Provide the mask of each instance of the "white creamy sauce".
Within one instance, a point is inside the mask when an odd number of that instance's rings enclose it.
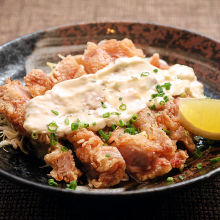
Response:
[[[177,64],[172,66],[169,70],[161,70],[150,64],[149,58],[131,57],[133,58],[120,58],[106,67],[100,70],[95,74],[84,75],[78,78],[61,82],[55,85],[52,90],[47,91],[45,95],[35,97],[27,104],[24,127],[28,132],[45,133],[50,133],[48,130],[48,123],[55,122],[58,126],[56,133],[59,137],[71,132],[71,123],[77,122],[77,119],[84,123],[88,123],[90,129],[96,131],[112,124],[119,124],[119,120],[126,122],[132,118],[133,114],[137,113],[146,106],[159,105],[160,101],[163,101],[163,97],[159,97],[152,99],[151,94],[157,94],[156,85],[162,85],[167,82],[171,83],[170,90],[162,89],[169,98],[179,95],[184,92],[188,94],[192,97],[203,97],[203,88],[202,84],[198,82],[196,77],[192,68],[182,65]],[[64,124],[65,118],[69,118],[69,125]],[[60,115],[56,115],[50,111],[53,110],[57,111]],[[107,119],[103,114],[110,115]],[[120,105],[123,109],[126,105],[126,110],[120,109]],[[158,69],[157,74],[153,71]],[[142,71],[146,76],[143,76]],[[102,103],[104,103],[104,108]]]

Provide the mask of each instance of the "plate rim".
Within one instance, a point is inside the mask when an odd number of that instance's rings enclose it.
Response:
[[[53,187],[48,185],[33,181],[17,176],[6,171],[0,168],[0,175],[4,176],[9,179],[13,180],[27,186],[32,187],[50,192],[62,193],[66,195],[85,196],[101,196],[99,197],[108,196],[112,197],[119,196],[144,195],[149,194],[169,191],[191,185],[200,181],[208,179],[220,173],[220,167],[218,167],[213,170],[203,175],[181,182],[173,184],[151,188],[147,188],[139,190],[121,191],[106,191],[108,192],[102,191],[94,190],[84,191],[76,191]],[[127,20],[125,21],[112,21],[90,22],[78,22],[61,25],[51,27],[43,29],[20,36],[14,39],[4,43],[0,45],[0,53],[1,55],[1,50],[8,46],[21,40],[25,40],[30,38],[33,36],[43,34],[47,32],[55,31],[57,29],[61,28],[66,29],[70,28],[74,26],[83,25],[98,25],[102,24],[111,25],[115,24],[116,25],[127,25],[131,24],[140,25],[148,25],[160,27],[165,28],[170,28],[176,31],[181,31],[190,34],[196,35],[205,39],[213,42],[220,45],[220,40],[216,40],[203,34],[199,33],[195,31],[191,30],[172,25],[166,25],[159,23],[138,21],[131,21]]]

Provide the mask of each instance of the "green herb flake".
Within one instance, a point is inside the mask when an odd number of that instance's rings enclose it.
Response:
[[[158,69],[154,69],[153,72],[157,73],[158,71]]]
[[[111,112],[112,115],[120,115],[122,113],[116,112]]]
[[[125,111],[127,107],[126,104],[121,104],[119,107],[120,110]]]
[[[111,127],[113,131],[117,128],[117,125],[113,124],[112,123]]]
[[[106,154],[105,157],[109,158],[111,155],[110,154]]]
[[[70,118],[66,117],[64,123],[66,124],[64,125],[69,125],[69,119]]]
[[[132,135],[136,135],[138,133],[135,127],[127,127],[129,128],[125,128],[124,133],[128,133]]]
[[[217,158],[210,159],[210,162],[214,164],[215,163],[216,163],[220,162],[220,157],[215,157]]]
[[[161,101],[158,103],[162,106],[165,105],[165,101]]]
[[[61,150],[65,152],[67,152],[69,149],[67,147],[63,146],[61,146]]]
[[[171,182],[169,183],[174,182],[174,178],[172,177],[167,177],[167,182]]]
[[[107,142],[109,138],[109,137],[102,129],[98,131],[99,135]]]
[[[164,98],[163,98],[165,102],[168,102],[169,100],[168,96],[164,96]]]
[[[77,181],[70,181],[70,183],[68,184],[66,184],[66,188],[73,190],[76,190],[77,186]]]
[[[88,128],[89,127],[89,123],[83,123],[83,128]]]
[[[59,112],[55,111],[56,110],[51,110],[52,113],[56,115],[59,115]]]
[[[58,127],[59,126],[55,123],[57,122],[52,122],[47,125],[48,129],[48,131],[52,132],[56,132]]]
[[[31,137],[35,140],[39,139],[38,138],[38,134],[36,132],[32,132]]]
[[[123,98],[121,97],[119,97],[119,101],[122,101]]]
[[[107,107],[103,101],[102,100],[101,104],[103,108],[107,108]]]
[[[102,117],[105,118],[109,118],[110,116],[110,112],[107,112],[103,114]]]
[[[133,114],[132,118],[130,120],[131,123],[137,122],[136,121],[138,117],[138,115],[137,114]]]
[[[151,73],[147,72],[142,72],[141,75],[141,77],[146,77]]]
[[[57,137],[55,134],[56,133],[51,133],[50,136],[50,144],[51,146],[55,146],[58,142],[58,138]]]
[[[170,131],[166,129],[161,129],[168,135],[170,135]]]
[[[147,115],[150,116],[152,115],[148,112]]]
[[[151,110],[155,110],[156,109],[156,105],[155,104],[151,106],[150,107]]]
[[[71,130],[74,131],[78,130],[79,126],[79,123],[72,123],[71,126]]]
[[[53,180],[55,179],[48,179],[48,184],[49,186],[53,186],[57,187],[58,185],[58,183]]]
[[[119,122],[119,126],[122,127],[126,124],[120,119]]]
[[[183,91],[180,95],[181,99],[182,98],[186,97],[186,93],[184,92]]]
[[[94,126],[98,123],[95,122],[93,122],[92,125]]]
[[[169,83],[165,83],[160,87],[164,87],[166,90],[170,90],[171,86],[171,83],[167,82]]]
[[[159,95],[157,94],[152,94],[151,97],[153,98],[155,98]]]
[[[157,86],[156,84],[156,89],[158,93],[163,93],[163,91],[162,87],[158,84]]]
[[[182,182],[184,179],[184,177],[180,175],[179,178]]]
[[[201,170],[203,166],[202,167],[202,163],[198,163],[196,166],[198,170]]]

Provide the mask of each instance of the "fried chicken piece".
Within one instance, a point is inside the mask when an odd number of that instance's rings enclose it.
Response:
[[[85,74],[86,74],[82,65],[78,65],[80,64],[76,61],[79,60],[79,56],[77,56],[77,60],[76,60],[75,56],[69,55],[62,60],[62,61],[57,64],[51,76],[51,82],[52,80],[53,84],[56,84],[63,81],[72,79],[77,78]]]
[[[171,160],[172,161],[170,161],[173,168],[177,168],[181,170],[184,168],[184,165],[188,157],[189,157],[186,151],[181,150],[177,150],[177,151],[174,156]]]
[[[0,113],[2,113],[13,126],[15,129],[19,131],[22,135],[26,135],[27,133],[23,126],[25,114],[25,108],[26,104],[31,98],[31,96],[27,89],[21,84],[21,82],[16,80],[12,81],[8,79],[5,84],[6,85],[0,86]]]
[[[136,122],[134,124],[136,127],[141,129],[141,131],[145,131],[148,137],[148,139],[153,141],[159,144],[163,148],[163,152],[161,152],[161,155],[168,159],[171,159],[174,155],[176,150],[176,146],[175,144],[157,124],[157,123],[154,112],[152,111],[147,107],[146,108],[142,110],[138,113],[138,117]]]
[[[158,69],[162,69],[165,70],[170,68],[169,65],[168,65],[163,61],[160,60],[160,57],[158,53],[154,53],[150,60],[150,63],[154,66],[160,68]]]
[[[32,96],[33,97],[45,94],[46,91],[52,89],[52,88],[54,84],[51,79],[52,78],[41,70],[39,69],[33,69],[31,72],[24,77],[24,80],[28,89]]]
[[[179,109],[178,104],[178,99],[174,99],[172,100],[171,100],[164,105],[160,111],[160,114],[156,114],[156,118],[158,125],[162,128],[169,130],[171,139],[177,142],[177,141],[182,142],[189,151],[192,152],[195,150],[195,145],[192,139],[192,137],[190,133],[180,124],[180,119],[178,113]]]
[[[74,145],[75,153],[78,158],[84,165],[88,175],[90,184],[96,188],[100,188],[109,187],[117,184],[121,181],[125,174],[125,162],[123,158],[117,148],[113,146],[105,146],[101,139],[95,134],[93,132],[86,129],[81,129],[67,136],[67,140]]]
[[[149,139],[142,133],[134,135],[131,135],[127,133],[124,133],[124,129],[120,128],[115,130],[110,137],[109,142],[116,146],[122,155],[126,162],[126,168],[129,174],[139,181],[144,181],[148,179],[152,179],[158,176],[164,175],[169,172],[172,168],[171,163],[166,158],[162,156],[164,152],[163,147],[158,143]]]
[[[144,57],[143,51],[141,49],[137,49],[134,45],[132,41],[128,39],[124,39],[120,41],[118,41],[114,39],[110,40],[107,40],[102,42],[101,44],[97,45],[94,43],[88,42],[87,47],[82,58],[83,64],[87,73],[94,73],[108,65],[109,63],[114,61],[116,59],[122,57],[131,57],[135,56]]]
[[[24,77],[24,80],[28,89],[33,97],[45,94],[46,91],[52,89],[53,86],[58,83],[67,80],[77,78],[85,74],[86,74],[82,65],[79,65],[74,56],[69,55],[62,60],[62,61],[57,64],[54,70],[51,75],[49,75],[45,73],[41,70],[39,69],[35,69],[33,70]],[[77,56],[77,60],[79,61],[81,56]]]
[[[44,158],[45,162],[54,169],[50,172],[50,174],[51,176],[58,181],[62,181],[63,180],[67,183],[69,183],[71,181],[76,181],[81,174],[80,170],[77,169],[75,165],[74,159],[71,150],[66,151],[62,151],[61,149],[62,145],[58,144],[56,144],[51,153],[45,155]]]

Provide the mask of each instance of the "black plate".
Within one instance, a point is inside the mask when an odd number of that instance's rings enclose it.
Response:
[[[146,55],[151,55],[155,52],[159,52],[162,58],[171,64],[179,63],[188,65],[194,68],[199,80],[204,83],[206,95],[213,98],[220,98],[220,43],[203,36],[188,31],[175,28],[152,24],[130,23],[98,23],[96,24],[86,24],[58,27],[43,31],[36,32],[19,38],[0,46],[0,83],[3,84],[7,78],[23,80],[23,78],[27,72],[34,68],[40,68],[48,71],[46,65],[46,61],[55,62],[59,61],[57,54],[67,55],[71,53],[73,55],[82,53],[86,46],[86,42],[90,41],[97,42],[101,40],[114,38],[118,39],[129,38],[139,47],[143,49]],[[177,172],[170,173],[169,176],[173,176],[175,180],[175,184],[168,184],[165,177],[139,184],[132,181],[114,187],[109,189],[90,189],[86,186],[79,186],[76,191],[73,191],[60,188],[51,187],[47,185],[47,178],[48,168],[39,168],[45,164],[40,160],[33,156],[25,155],[18,150],[15,150],[8,146],[0,149],[0,174],[22,183],[45,190],[74,195],[107,195],[115,196],[152,194],[152,193],[168,191],[182,187],[208,178],[215,174],[220,172],[219,164],[211,164],[209,160],[219,155],[218,143],[211,151],[207,150],[203,152],[203,157],[199,159],[189,159],[186,167],[181,175],[186,179],[182,181],[177,177],[181,174]],[[196,166],[199,162],[203,162],[203,169],[199,172]]]

